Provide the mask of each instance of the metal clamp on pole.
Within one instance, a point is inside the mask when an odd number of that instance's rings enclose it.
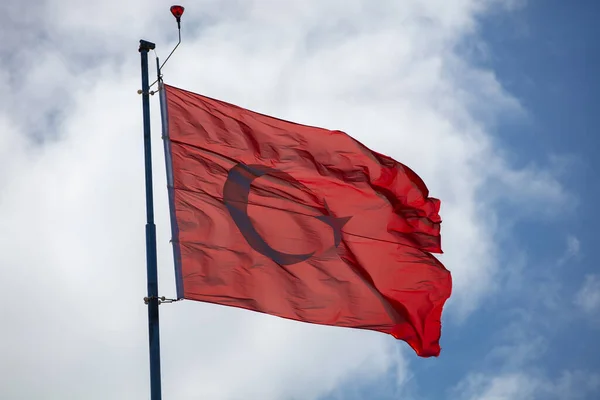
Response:
[[[148,94],[152,96],[157,92],[152,90],[148,92],[144,92],[144,91],[140,89],[136,92],[141,95],[142,94]]]
[[[170,299],[163,296],[159,297],[153,296],[151,297],[144,297],[144,304],[148,305],[150,302],[150,300],[153,300],[158,299],[159,305],[162,304],[167,304],[176,302],[182,300],[180,299]]]

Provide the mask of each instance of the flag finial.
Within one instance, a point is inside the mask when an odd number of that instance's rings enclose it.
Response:
[[[179,25],[181,20],[181,16],[183,15],[185,8],[182,6],[178,5],[174,5],[170,7],[170,10],[173,16],[175,17],[178,24],[179,27]]]

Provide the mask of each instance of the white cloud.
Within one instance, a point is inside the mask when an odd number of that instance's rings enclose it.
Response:
[[[519,298],[507,311],[510,316],[509,322],[503,324],[503,328],[494,332],[492,340],[496,343],[484,357],[472,361],[472,371],[464,376],[455,387],[448,391],[448,398],[460,400],[581,400],[596,399],[600,389],[600,372],[571,366],[573,361],[567,356],[558,363],[550,361],[563,352],[572,352],[570,347],[561,350],[557,348],[558,340],[571,337],[573,333],[573,321],[569,319],[573,308],[564,307],[564,297],[548,301],[547,297],[558,297],[559,291],[548,289],[536,282],[540,289],[533,289],[529,286],[519,288]],[[588,338],[579,331],[579,340],[585,342]],[[579,360],[578,365],[589,365],[585,360]],[[576,243],[570,239],[569,243]]]
[[[577,256],[580,252],[580,246],[581,248],[580,242],[578,238],[570,234],[567,238],[567,254],[571,256]]]
[[[456,388],[457,399],[466,400],[561,400],[565,399],[574,400],[586,400],[600,391],[600,375],[582,371],[565,371],[556,380],[542,377],[535,373],[510,373],[498,375],[472,374]]]
[[[596,274],[588,274],[585,278],[584,282],[576,295],[575,302],[584,312],[597,317],[600,313],[600,276]]]
[[[562,257],[558,261],[558,265],[562,265],[571,260],[578,257],[580,254],[581,248],[581,244],[578,238],[572,235],[568,235],[566,239],[566,248],[564,253]]]
[[[535,320],[545,318],[536,312],[522,311],[505,328],[497,338],[500,340],[481,361],[474,361],[477,365],[454,387],[448,391],[449,398],[460,400],[560,400],[564,399],[585,400],[595,398],[595,394],[600,393],[600,374],[589,370],[568,369],[542,361],[547,352],[555,353],[551,346],[546,330],[535,329]],[[554,324],[560,323],[553,317]]]
[[[137,39],[156,40],[163,60],[175,42],[175,27],[166,2],[82,2],[50,0],[28,4],[28,11],[15,16],[16,0],[0,4],[0,25],[13,27],[0,42],[0,75],[7,84],[0,102],[0,217],[4,233],[0,238],[0,291],[6,300],[0,311],[3,328],[0,332],[0,398],[147,398],[145,278],[143,172]],[[453,274],[455,287],[445,320],[467,316],[490,290],[497,268],[495,235],[498,223],[493,204],[500,198],[546,206],[559,204],[564,193],[554,177],[540,167],[514,168],[497,149],[485,123],[497,113],[523,112],[516,101],[503,91],[492,72],[474,68],[454,52],[455,45],[477,29],[476,18],[494,2],[470,0],[448,1],[230,1],[204,0],[188,6],[183,20],[184,42],[164,72],[168,83],[289,119],[346,131],[367,145],[409,164],[428,183],[432,195],[442,199],[444,261]],[[161,306],[164,390],[173,398],[247,399],[316,398],[355,376],[368,380],[396,366],[399,382],[406,378],[406,358],[394,350],[395,341],[380,334],[298,324],[248,312],[189,302]],[[174,293],[164,174],[156,98],[153,99],[155,191],[158,229],[161,294]],[[36,138],[45,134],[43,147]]]

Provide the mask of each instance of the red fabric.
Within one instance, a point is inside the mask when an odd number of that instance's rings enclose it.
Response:
[[[370,150],[344,133],[296,124],[260,114],[220,101],[165,85],[174,183],[174,209],[179,235],[173,239],[179,249],[184,298],[243,308],[310,323],[367,329],[388,333],[406,342],[422,357],[439,356],[442,307],[451,294],[451,274],[430,252],[441,253],[439,200],[428,197],[428,188],[414,172],[399,162]]]

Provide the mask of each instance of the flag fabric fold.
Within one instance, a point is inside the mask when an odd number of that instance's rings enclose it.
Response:
[[[246,309],[309,323],[373,330],[386,333],[406,342],[422,357],[439,356],[442,309],[451,292],[451,273],[430,253],[441,253],[439,200],[431,198],[424,182],[407,166],[369,149],[345,133],[288,122],[168,85],[163,85],[163,121],[178,297]]]

